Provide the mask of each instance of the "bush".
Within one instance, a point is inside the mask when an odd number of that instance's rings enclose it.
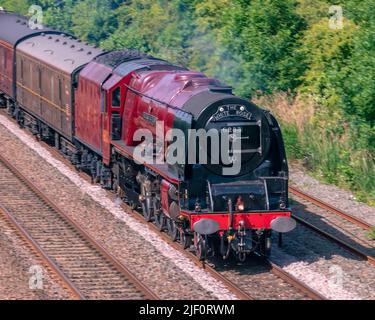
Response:
[[[254,100],[254,102],[269,109],[280,121],[286,146],[288,158],[298,160],[319,179],[349,189],[355,193],[360,200],[375,204],[375,160],[367,144],[370,127],[351,123],[345,120],[342,113],[331,114],[323,111],[317,113],[315,109],[319,109],[312,97],[303,96],[291,97],[284,93],[274,95]]]
[[[370,234],[368,234],[370,239],[375,240],[375,227],[373,228],[372,229],[369,233]]]

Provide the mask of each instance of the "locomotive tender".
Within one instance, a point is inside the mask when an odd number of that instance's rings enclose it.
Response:
[[[268,112],[259,108],[250,102],[233,95],[230,88],[205,75],[132,50],[106,52],[82,42],[68,34],[45,28],[38,30],[29,29],[26,17],[0,10],[0,106],[7,109],[22,127],[28,128],[35,136],[52,144],[80,170],[90,173],[92,180],[113,191],[134,208],[139,207],[147,221],[153,221],[160,230],[166,230],[172,239],[180,242],[186,248],[193,244],[200,259],[216,254],[226,259],[233,254],[242,262],[251,251],[268,256],[271,248],[271,231],[288,232],[296,226],[288,206],[288,167],[280,128],[275,118]],[[139,162],[134,158],[135,150],[141,146],[155,155],[160,148],[156,139],[148,144],[134,138],[139,129],[147,129],[155,139],[159,127],[164,133],[177,128],[186,135],[183,145],[185,161],[175,163]],[[239,161],[239,170],[232,174],[223,174],[223,169],[231,167],[227,163],[210,161],[213,152],[220,148],[224,132],[234,139],[240,139],[240,150],[229,150],[233,165]],[[219,132],[219,145],[214,145],[209,137],[205,145],[196,136],[191,150],[191,129],[208,131],[213,129]],[[208,162],[188,161],[193,151],[207,156]],[[173,141],[162,138],[162,159]]]

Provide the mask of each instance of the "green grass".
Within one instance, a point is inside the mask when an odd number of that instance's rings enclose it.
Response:
[[[368,235],[370,239],[375,240],[375,227],[373,227],[371,231],[370,231]]]
[[[375,206],[375,164],[370,154],[365,150],[356,147],[355,141],[349,137],[343,137],[339,135],[328,132],[323,128],[316,127],[310,124],[306,125],[302,133],[298,132],[297,127],[290,123],[282,126],[287,152],[289,158],[301,160],[306,169],[312,173],[317,178],[322,181],[340,186],[353,192],[359,200]]]

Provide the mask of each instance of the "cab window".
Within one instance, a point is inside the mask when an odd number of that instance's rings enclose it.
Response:
[[[120,107],[121,93],[120,87],[116,88],[112,93],[112,107]]]

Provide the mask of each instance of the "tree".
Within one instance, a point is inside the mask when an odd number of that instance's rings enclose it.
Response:
[[[116,1],[106,0],[98,0],[94,1],[90,0],[85,0],[77,3],[74,7],[72,18],[72,31],[76,36],[85,41],[98,45],[110,35],[117,30],[118,25],[116,16],[113,11],[117,9],[118,5]]]
[[[301,51],[305,58],[306,63],[308,67],[302,78],[303,82],[302,90],[319,98],[321,106],[327,106],[333,108],[338,108],[340,104],[340,97],[338,93],[338,87],[337,83],[346,77],[346,67],[353,54],[353,39],[354,35],[357,31],[357,26],[352,22],[348,20],[344,20],[344,28],[336,30],[329,27],[329,18],[325,18],[313,25],[306,31],[302,40]]]
[[[0,8],[1,6],[4,10],[13,11],[22,14],[27,14],[28,12],[29,6],[30,6],[27,0],[0,0]]]
[[[102,42],[103,47],[107,49],[134,48],[147,53],[153,54],[172,61],[187,64],[189,60],[189,35],[194,27],[192,24],[191,13],[192,8],[191,1],[183,0],[172,0],[174,1],[160,0],[151,1],[145,0],[138,0],[123,4],[117,9],[116,14],[118,18],[118,29],[106,40]]]
[[[229,82],[240,90],[236,92],[248,97],[256,93],[270,93],[274,90],[285,90],[296,88],[299,83],[298,79],[302,72],[299,61],[295,48],[299,33],[304,27],[303,20],[295,13],[296,1],[292,0],[268,0],[264,1],[258,0],[249,1],[243,0],[210,0],[198,4],[196,9],[197,15],[197,23],[200,28],[201,39],[212,38],[214,45],[209,43],[209,52],[214,50],[214,66],[207,69],[214,75],[223,73],[231,75]],[[207,61],[210,66],[209,56]],[[229,66],[231,70],[225,67]]]

